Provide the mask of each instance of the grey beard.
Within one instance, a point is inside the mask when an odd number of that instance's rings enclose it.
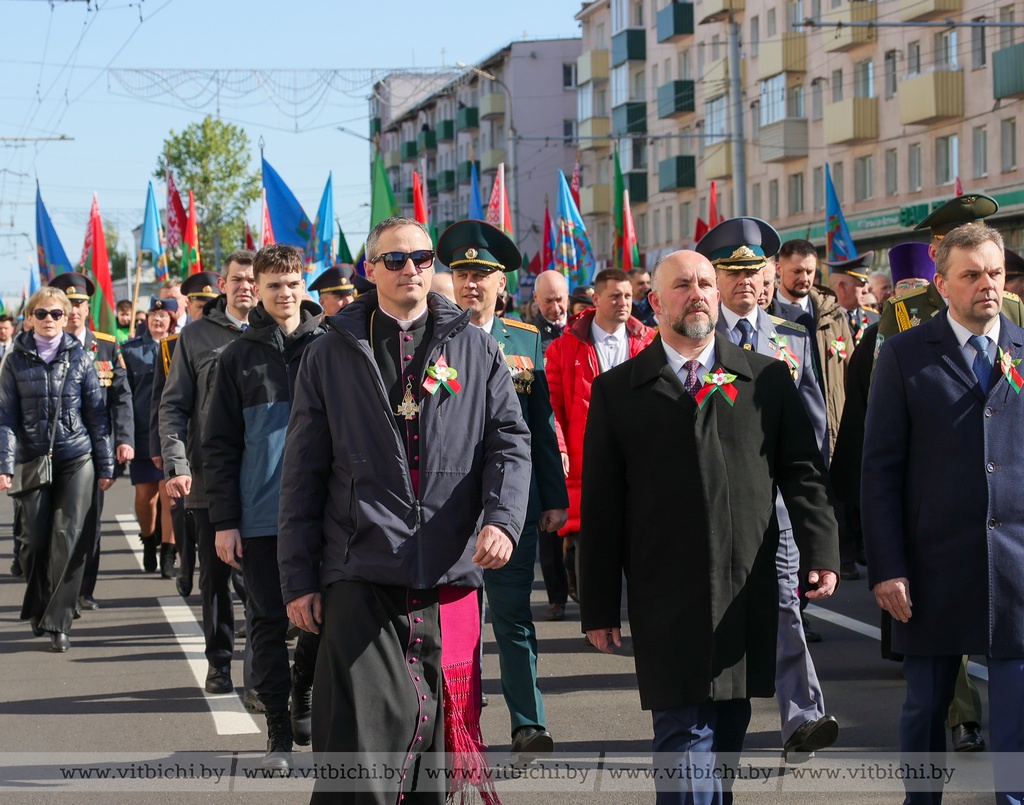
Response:
[[[697,340],[703,339],[707,336],[715,329],[716,321],[711,320],[688,323],[682,317],[670,323],[672,328],[676,333],[685,337]]]

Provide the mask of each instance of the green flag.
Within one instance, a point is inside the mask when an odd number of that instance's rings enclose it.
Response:
[[[338,262],[353,265],[355,263],[339,221],[337,223],[339,239],[338,252]]]
[[[375,157],[372,177],[371,200],[371,212],[370,229],[386,219],[400,214],[400,209],[385,170],[382,157],[378,149]]]
[[[613,205],[614,231],[613,260],[615,268],[622,268],[623,260],[624,216],[624,200],[625,184],[620,165],[617,147],[614,152],[614,172]]]

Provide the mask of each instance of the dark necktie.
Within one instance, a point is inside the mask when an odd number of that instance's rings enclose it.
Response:
[[[691,397],[695,400],[701,385],[698,375],[698,371],[701,366],[699,360],[694,359],[686,362],[684,366],[688,373],[684,382],[684,387]]]
[[[753,327],[747,319],[740,319],[737,323],[736,328],[741,332],[740,340],[737,344],[745,349],[752,350],[755,348]]]
[[[973,335],[967,340],[976,351],[976,355],[972,367],[974,373],[978,380],[983,392],[987,393],[990,387],[992,368],[991,360],[988,351],[988,347],[990,340],[987,336]]]
[[[860,331],[860,323],[856,308],[855,310],[849,312],[848,316],[852,334],[855,335]]]

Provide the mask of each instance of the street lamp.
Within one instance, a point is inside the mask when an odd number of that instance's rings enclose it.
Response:
[[[477,67],[461,62],[455,62],[458,68],[471,72],[482,78],[496,83],[505,93],[507,100],[508,122],[508,154],[509,172],[511,176],[511,184],[509,190],[509,202],[512,209],[512,218],[514,234],[520,233],[516,150],[516,133],[513,110],[513,96],[506,83],[491,73]]]

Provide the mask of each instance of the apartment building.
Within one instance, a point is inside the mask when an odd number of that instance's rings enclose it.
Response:
[[[440,230],[468,215],[472,165],[476,163],[485,212],[499,164],[504,163],[512,204],[513,229],[518,247],[531,256],[540,250],[545,199],[549,197],[553,216],[558,192],[558,169],[571,175],[576,154],[576,71],[582,40],[575,38],[512,42],[474,66],[452,70],[439,85],[399,109],[396,94],[375,93],[371,101],[371,135],[379,135],[385,166],[404,215],[413,213],[412,171],[425,172],[433,216]]]
[[[1021,165],[1020,99],[1024,96],[1024,32],[1011,27],[950,26],[954,23],[1011,23],[1024,21],[1024,2],[1009,0],[701,0],[692,4],[667,0],[593,0],[577,14],[584,43],[577,70],[580,144],[584,150],[581,207],[599,257],[611,259],[613,150],[617,146],[642,251],[649,265],[664,252],[691,245],[698,216],[707,221],[710,182],[717,181],[719,215],[735,216],[733,119],[730,103],[728,46],[732,20],[738,23],[747,213],[772,222],[785,239],[803,236],[824,248],[826,163],[858,251],[885,249],[915,237],[909,229],[935,206],[953,196],[958,178],[964,190],[994,195],[1002,208],[992,220],[1014,247],[1024,244],[1024,172]]]

